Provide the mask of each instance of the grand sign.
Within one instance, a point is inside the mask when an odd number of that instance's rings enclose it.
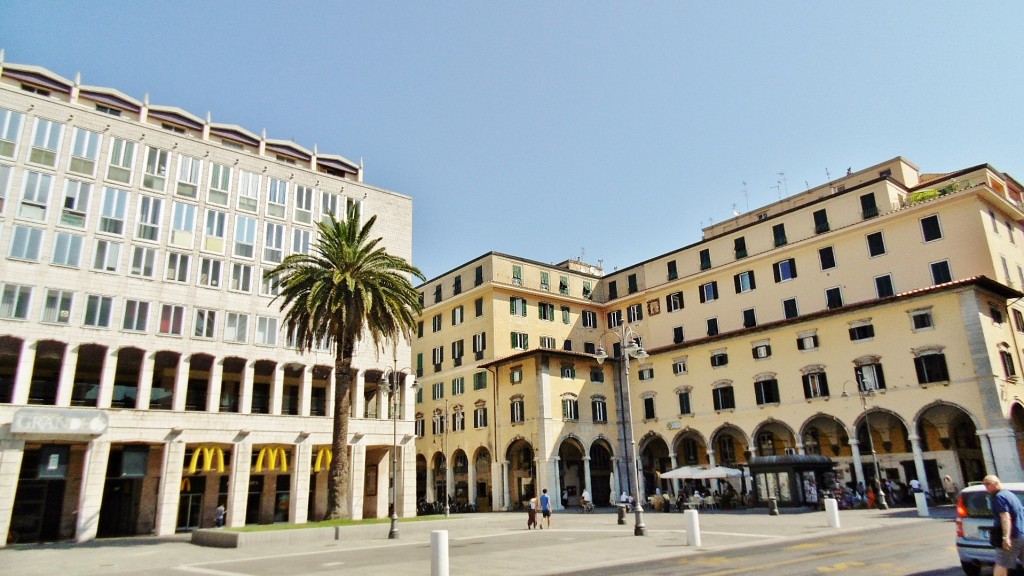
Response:
[[[11,433],[58,435],[100,435],[107,431],[108,425],[108,416],[100,410],[76,409],[60,409],[24,408],[16,411],[11,426]]]

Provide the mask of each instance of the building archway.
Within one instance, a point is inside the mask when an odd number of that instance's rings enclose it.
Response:
[[[592,484],[591,493],[595,506],[610,506],[615,496],[612,484],[614,477],[612,473],[612,449],[610,444],[603,436],[592,443],[589,450],[590,460],[591,480]]]
[[[579,504],[579,496],[586,487],[586,473],[583,458],[586,452],[582,442],[576,437],[571,435],[563,439],[558,449],[559,461],[559,475],[561,485],[558,492],[558,497],[567,492],[568,506],[574,506]]]
[[[536,479],[535,451],[528,441],[522,438],[517,438],[511,442],[506,452],[506,460],[509,464],[508,472],[509,480],[509,490],[511,502],[513,509],[523,509],[528,500],[536,496],[535,477]]]

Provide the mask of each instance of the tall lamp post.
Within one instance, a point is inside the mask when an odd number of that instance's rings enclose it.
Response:
[[[390,494],[391,504],[390,529],[388,539],[398,539],[399,535],[398,526],[397,503],[397,469],[398,465],[397,446],[397,429],[398,413],[400,405],[403,376],[413,374],[411,367],[400,369],[388,369],[382,376],[382,382],[389,395],[389,404],[391,408],[391,417],[393,424],[393,434],[391,476],[391,489]]]
[[[602,339],[609,334],[613,334],[618,338],[622,357],[622,387],[624,400],[623,411],[628,436],[625,440],[631,449],[629,460],[633,475],[635,495],[635,519],[634,536],[646,536],[646,528],[643,518],[642,495],[640,491],[640,484],[639,471],[633,427],[630,392],[629,387],[629,363],[632,358],[640,360],[647,358],[648,354],[641,345],[639,335],[631,328],[622,323],[619,330],[606,333]],[[595,358],[600,365],[609,357],[603,346],[599,345]]]
[[[876,452],[872,434],[867,405],[867,396],[874,396],[875,389],[864,390],[862,385],[858,382],[857,389],[859,398],[862,405],[862,412],[864,416],[867,433],[875,474],[875,479],[877,486],[877,494],[878,498],[877,503],[879,509],[886,510],[889,508],[886,499]],[[848,382],[843,385],[842,397],[847,398],[849,395],[845,387]]]

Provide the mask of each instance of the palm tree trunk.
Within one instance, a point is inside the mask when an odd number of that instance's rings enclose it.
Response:
[[[348,507],[348,497],[350,477],[348,442],[348,429],[351,405],[350,392],[352,381],[352,350],[343,350],[348,347],[339,342],[335,362],[335,399],[332,441],[332,458],[328,481],[328,519],[339,519],[351,516]]]

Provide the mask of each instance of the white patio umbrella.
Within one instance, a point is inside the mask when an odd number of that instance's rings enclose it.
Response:
[[[742,470],[721,466],[716,466],[712,468],[700,471],[691,477],[697,479],[721,479],[735,477],[739,477],[743,475]]]
[[[690,466],[682,466],[684,467],[677,468],[667,472],[661,473],[660,478],[663,479],[683,479],[698,478],[697,474],[704,472],[704,470],[698,467]]]

